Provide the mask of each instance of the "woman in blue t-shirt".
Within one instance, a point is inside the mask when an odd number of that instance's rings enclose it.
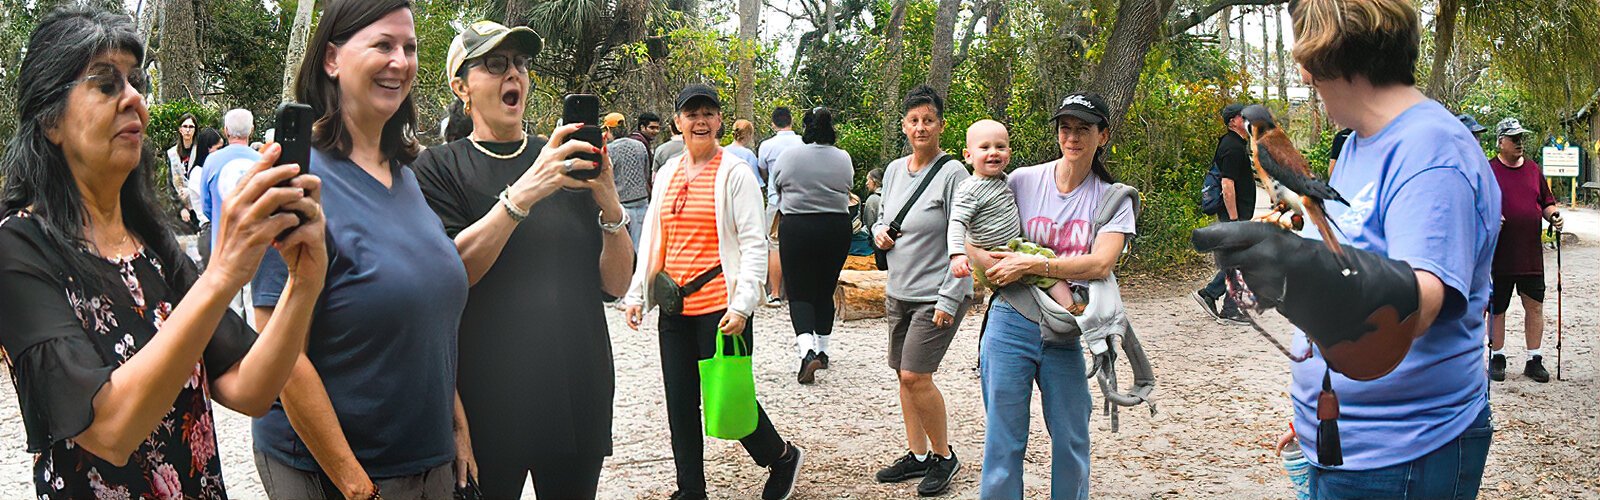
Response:
[[[256,463],[269,498],[374,498],[379,491],[409,494],[409,498],[450,498],[457,484],[452,462],[465,470],[473,468],[455,390],[456,334],[468,289],[466,273],[458,252],[424,199],[412,170],[408,166],[421,149],[410,131],[416,129],[416,113],[410,93],[417,71],[417,41],[408,0],[334,0],[327,2],[297,79],[296,99],[311,106],[316,114],[310,169],[323,179],[324,205],[328,223],[330,263],[322,298],[317,308],[305,354],[275,406],[253,425]],[[269,304],[281,288],[282,262],[268,258],[255,282],[255,304]],[[273,314],[271,308],[256,309],[263,322]]]
[[[1420,29],[1417,10],[1409,0],[1304,0],[1291,9],[1302,78],[1317,88],[1333,121],[1354,130],[1328,183],[1348,200],[1348,205],[1329,203],[1326,210],[1341,232],[1342,258],[1324,245],[1313,226],[1298,235],[1270,224],[1243,222],[1219,224],[1194,232],[1196,249],[1216,253],[1219,268],[1238,271],[1263,306],[1274,306],[1299,329],[1293,350],[1291,394],[1298,440],[1311,463],[1310,494],[1316,498],[1472,498],[1479,487],[1492,434],[1485,367],[1485,310],[1490,294],[1490,265],[1499,228],[1500,194],[1480,145],[1449,111],[1414,88]]]
[[[1044,341],[1040,324],[1030,320],[1004,299],[997,297],[989,313],[980,347],[980,364],[987,423],[980,496],[984,498],[1023,499],[1023,455],[1027,442],[1033,386],[1039,386],[1044,419],[1051,432],[1051,496],[1058,499],[1087,498],[1089,481],[1089,418],[1092,408],[1081,345],[1076,338],[1058,344]],[[1019,280],[1030,275],[1080,281],[1104,279],[1113,271],[1127,238],[1136,231],[1132,201],[1125,199],[1108,224],[1093,232],[1093,220],[1114,180],[1104,164],[1103,153],[1110,136],[1107,104],[1095,93],[1074,93],[1064,98],[1053,117],[1062,158],[1044,164],[1017,169],[1009,177],[1026,239],[1054,250],[1056,258],[1021,253],[991,252],[968,245],[969,259],[986,270],[987,279],[996,286],[1035,286]]]

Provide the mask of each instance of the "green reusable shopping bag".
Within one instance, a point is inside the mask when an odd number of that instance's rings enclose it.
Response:
[[[716,337],[716,352],[711,358],[698,361],[706,432],[709,436],[729,440],[738,440],[750,435],[757,426],[757,406],[755,395],[751,352],[744,336],[732,336],[733,355],[727,354],[724,345],[724,339],[730,338],[718,330]]]

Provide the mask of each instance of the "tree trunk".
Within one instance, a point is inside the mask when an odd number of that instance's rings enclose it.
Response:
[[[1232,46],[1230,28],[1232,17],[1233,7],[1230,6],[1223,9],[1217,27],[1217,34],[1221,50],[1225,55],[1230,53]]]
[[[1114,140],[1129,106],[1132,102],[1143,67],[1145,57],[1158,35],[1163,20],[1171,8],[1173,0],[1120,0],[1115,22],[1105,47],[1105,52],[1095,72],[1095,76],[1090,87],[1103,95],[1109,107],[1110,125]]]
[[[1246,29],[1246,20],[1248,13],[1245,9],[1241,8],[1239,13],[1237,30],[1238,36],[1238,61],[1245,76],[1241,80],[1242,91],[1246,98],[1250,97],[1250,85],[1253,80],[1251,68],[1251,54],[1250,50],[1251,46]]]
[[[194,15],[194,6],[192,0],[165,0],[163,7],[164,18],[160,25],[161,47],[158,55],[160,66],[160,97],[163,102],[171,102],[185,98],[196,99],[204,92],[200,87],[199,69],[200,57],[196,39],[197,26]]]
[[[932,60],[927,81],[941,96],[947,96],[951,83],[954,52],[954,35],[955,23],[961,7],[961,0],[940,0],[936,14],[932,46]]]
[[[295,83],[299,70],[304,59],[310,32],[315,0],[300,0],[297,5],[285,60],[282,93],[282,100],[287,101],[295,100]]]
[[[1313,137],[1314,140],[1320,142],[1322,134],[1324,130],[1325,121],[1323,117],[1321,106],[1320,97],[1315,88],[1308,85],[1310,89],[1310,97],[1309,102],[1312,115]]]
[[[900,100],[900,92],[902,32],[908,0],[895,0],[888,24],[884,27],[885,51],[885,62],[882,75],[882,88],[880,92],[879,116],[883,121],[881,137],[880,164],[886,164],[899,155],[898,126],[899,120],[892,117],[900,115],[896,111],[896,105]]]
[[[507,26],[511,26],[526,25],[529,19],[529,15],[532,9],[532,1],[528,0],[506,0],[504,6],[504,16],[503,23]]]
[[[1262,100],[1267,101],[1271,99],[1271,91],[1270,86],[1272,81],[1270,61],[1271,57],[1269,31],[1268,13],[1265,7],[1259,8],[1261,24],[1261,69],[1260,76],[1261,80]]]
[[[824,4],[823,19],[823,36],[826,43],[832,43],[833,39],[835,20],[834,4],[835,0],[822,0]]]
[[[739,37],[743,43],[739,65],[739,81],[736,98],[736,118],[743,118],[755,121],[754,94],[756,82],[754,63],[754,50],[758,43],[760,0],[739,0]]]
[[[1002,48],[1005,60],[999,65],[991,83],[991,91],[988,106],[993,117],[1003,123],[1009,123],[1008,109],[1011,98],[1011,88],[1013,84],[1013,67],[1016,61],[1016,45],[1011,39],[1006,0],[995,0],[991,3],[988,13],[988,40]]]
[[[1285,58],[1285,53],[1283,25],[1283,18],[1286,14],[1280,6],[1271,6],[1273,13],[1275,29],[1276,45],[1277,83],[1279,97],[1284,100],[1287,108],[1289,100],[1287,85],[1287,68]]]
[[[1456,21],[1459,10],[1458,0],[1439,0],[1435,21],[1435,47],[1429,80],[1426,92],[1430,97],[1441,102],[1447,102],[1446,96],[1448,81],[1448,63],[1452,56]]]

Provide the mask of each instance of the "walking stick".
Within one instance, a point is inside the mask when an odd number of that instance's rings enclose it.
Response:
[[[1562,273],[1562,251],[1561,231],[1556,231],[1553,226],[1551,231],[1555,233],[1557,256],[1557,314],[1558,318],[1557,325],[1557,342],[1556,346],[1557,356],[1557,364],[1556,377],[1558,381],[1563,380],[1562,375],[1562,336],[1563,332],[1562,309],[1562,294],[1563,290],[1561,273]]]

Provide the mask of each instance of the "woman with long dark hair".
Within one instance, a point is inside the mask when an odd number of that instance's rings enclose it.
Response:
[[[1043,341],[1040,325],[1027,318],[1003,298],[997,297],[989,311],[979,353],[986,421],[980,495],[984,498],[1021,499],[1023,494],[1023,453],[1026,448],[1033,387],[1039,386],[1044,418],[1050,431],[1052,499],[1087,498],[1089,481],[1089,416],[1092,408],[1081,345],[1076,338],[1059,345]],[[967,245],[967,253],[995,287],[1009,286],[1031,275],[1082,282],[1103,279],[1113,271],[1127,238],[1135,232],[1135,212],[1132,200],[1121,200],[1110,221],[1093,233],[1094,218],[1115,180],[1104,165],[1105,146],[1110,137],[1107,104],[1095,93],[1074,93],[1063,98],[1053,118],[1061,159],[1014,170],[1007,179],[1015,196],[1024,237],[1055,252],[1055,259],[1026,253],[992,252]],[[1025,282],[1016,286],[1036,286]]]
[[[567,138],[583,124],[569,124],[556,130],[549,144],[527,134],[522,126],[530,89],[529,62],[543,46],[539,37],[528,27],[511,28],[489,21],[478,21],[454,39],[446,69],[469,131],[463,138],[425,150],[413,164],[423,194],[453,241],[473,285],[460,325],[458,387],[467,422],[481,490],[486,498],[519,498],[529,474],[539,498],[595,498],[604,459],[611,453],[614,376],[611,347],[602,297],[625,294],[634,251],[607,156],[600,165],[568,156],[600,146]],[[598,177],[584,181],[565,175],[571,169],[602,168]]]
[[[160,159],[144,145],[149,116],[145,103],[144,49],[128,16],[71,7],[48,14],[31,35],[18,77],[18,128],[0,162],[0,174],[5,180],[0,227],[0,357],[13,376],[33,464],[36,498],[225,498],[210,401],[253,416],[265,414],[301,353],[327,260],[316,176],[297,176],[297,166],[272,166],[280,151],[274,147],[250,171],[235,198],[222,208],[212,266],[202,275],[166,228],[153,191]],[[267,324],[259,337],[226,305],[252,275],[264,251],[274,244],[294,263],[276,320]]]
[[[200,128],[197,118],[193,114],[185,113],[180,118],[177,131],[178,139],[177,143],[166,151],[166,156],[169,166],[169,172],[175,178],[187,177],[192,168],[203,164],[193,161],[196,150],[195,140]],[[174,182],[174,186],[180,185]]]
[[[781,216],[778,228],[780,246],[789,250],[779,255],[787,278],[783,283],[796,336],[796,350],[801,361],[797,379],[800,384],[813,384],[816,371],[830,365],[827,354],[835,315],[833,296],[850,245],[851,217],[848,211],[854,171],[849,154],[834,146],[837,135],[833,125],[833,111],[818,106],[804,114],[803,145],[789,148],[777,159],[770,173]]]
[[[637,330],[646,311],[662,304],[678,304],[677,310],[663,310],[658,319],[661,362],[677,487],[673,500],[704,500],[707,496],[704,466],[704,433],[701,424],[701,381],[697,362],[715,355],[717,335],[742,336],[747,346],[754,347],[751,319],[762,298],[766,266],[766,230],[758,182],[746,163],[720,148],[716,136],[723,123],[720,98],[713,86],[691,83],[676,96],[674,122],[683,135],[685,153],[668,160],[657,174],[641,241],[642,257],[638,259],[624,303],[627,326]],[[757,423],[753,432],[739,441],[749,455],[769,473],[762,495],[763,500],[781,500],[790,497],[803,461],[803,450],[783,440],[763,409],[757,404]]]
[[[417,42],[410,3],[406,0],[333,0],[326,3],[296,80],[296,99],[311,106],[315,114],[310,169],[323,179],[333,258],[307,347],[277,406],[253,424],[256,461],[267,495],[273,498],[374,498],[381,490],[391,498],[450,498],[459,482],[451,467],[472,470],[465,421],[455,394],[457,333],[469,285],[461,257],[425,200],[409,164],[422,149],[413,135],[417,119],[411,93],[417,70]],[[282,269],[268,260],[253,285],[254,304],[272,304],[281,288]],[[273,317],[274,309],[257,307],[257,319]]]

